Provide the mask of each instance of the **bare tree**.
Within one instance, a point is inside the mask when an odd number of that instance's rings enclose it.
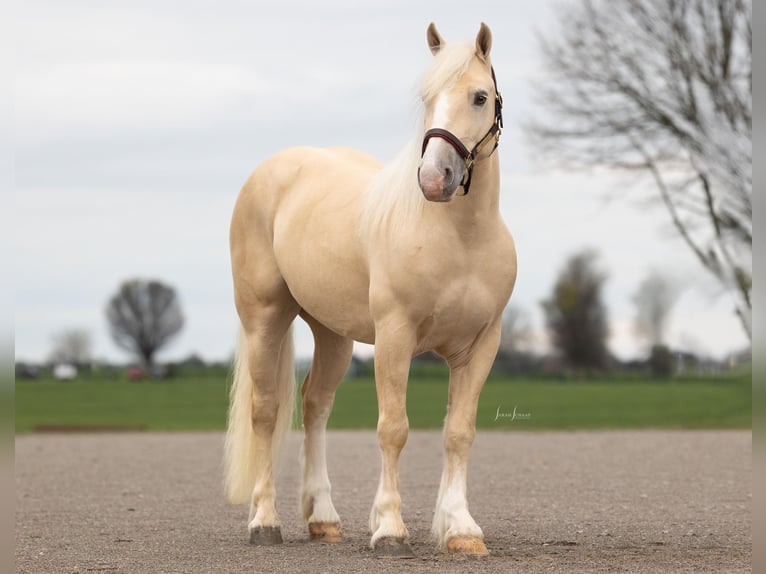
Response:
[[[541,40],[548,80],[536,89],[542,117],[527,127],[532,141],[549,156],[578,166],[604,166],[646,175],[653,183],[679,234],[704,266],[735,296],[737,313],[748,336],[752,338],[752,6],[750,0],[576,0],[560,13],[559,31]]]
[[[532,371],[539,365],[538,360],[529,347],[533,337],[532,327],[529,314],[525,309],[511,303],[504,311],[502,323],[501,338],[497,356],[493,368],[509,374],[515,374]]]
[[[59,332],[53,336],[53,349],[50,357],[53,362],[58,363],[69,363],[75,365],[82,365],[89,362],[91,358],[91,341],[89,333],[83,329],[70,329]]]
[[[639,336],[646,340],[651,347],[663,345],[671,311],[677,300],[680,293],[679,285],[657,271],[651,271],[640,284],[633,298],[636,308],[636,330]]]
[[[602,288],[607,276],[596,266],[597,254],[592,251],[584,251],[572,256],[566,263],[555,284],[550,298],[542,303],[553,344],[572,367],[586,370],[603,368],[608,365],[609,355],[606,343],[608,334],[608,322],[606,308],[602,300]]]
[[[508,353],[517,352],[526,344],[528,343],[532,335],[529,315],[525,310],[512,303],[505,310],[503,314],[500,348],[500,351]]]
[[[180,332],[184,324],[184,319],[176,293],[173,288],[155,280],[146,281],[134,279],[123,283],[116,294],[110,300],[106,310],[106,314],[112,338],[118,346],[134,354],[146,366],[151,366],[156,352]]]

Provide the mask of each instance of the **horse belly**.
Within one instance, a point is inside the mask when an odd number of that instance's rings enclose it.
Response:
[[[349,268],[348,261],[340,261],[326,252],[314,249],[307,249],[300,258],[303,261],[294,260],[283,268],[282,272],[293,296],[300,306],[315,319],[333,331],[343,336],[366,343],[374,343],[374,328],[369,308],[368,291],[368,283],[362,275]]]
[[[284,193],[274,220],[274,250],[280,271],[296,301],[312,317],[338,334],[360,341],[370,343],[374,342],[374,329],[369,306],[369,276],[366,259],[358,236],[357,228],[366,184],[371,171],[367,166],[360,166],[353,161],[349,162],[337,153],[318,150],[312,160],[302,164],[300,176]]]

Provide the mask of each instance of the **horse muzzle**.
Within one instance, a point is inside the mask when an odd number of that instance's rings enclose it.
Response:
[[[424,196],[428,201],[439,202],[447,202],[451,200],[457,188],[457,185],[453,178],[442,176],[429,177],[421,175],[419,179],[420,188]]]
[[[438,159],[429,161],[427,158],[423,161],[418,171],[418,179],[419,185],[424,196],[428,201],[439,202],[447,202],[451,200],[460,184],[460,175],[456,175],[456,170],[459,170],[462,165],[461,161],[453,161],[454,152],[450,149],[445,159]]]

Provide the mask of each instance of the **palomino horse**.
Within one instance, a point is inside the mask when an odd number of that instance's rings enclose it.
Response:
[[[389,165],[382,168],[371,156],[349,149],[292,148],[275,155],[257,168],[242,188],[231,220],[230,241],[235,298],[241,329],[231,399],[226,448],[226,492],[231,503],[250,503],[249,536],[253,544],[273,544],[283,541],[275,505],[274,463],[292,418],[294,383],[292,322],[299,314],[311,327],[315,340],[314,359],[302,387],[304,437],[301,506],[312,540],[341,541],[341,521],[333,505],[326,464],[325,431],[337,387],[349,365],[354,340],[375,344],[375,377],[379,413],[377,431],[383,466],[370,517],[371,546],[380,553],[410,553],[408,531],[402,519],[398,476],[400,455],[409,433],[405,398],[411,357],[431,349],[445,358],[450,368],[448,406],[444,429],[444,464],[432,530],[441,549],[456,553],[487,554],[482,531],[469,513],[466,494],[468,451],[474,439],[478,398],[499,346],[502,314],[517,276],[514,243],[499,214],[499,164],[496,149],[501,127],[501,102],[490,61],[491,31],[483,23],[474,43],[446,44],[432,23],[426,34],[434,59],[420,86],[424,112],[414,141]]]

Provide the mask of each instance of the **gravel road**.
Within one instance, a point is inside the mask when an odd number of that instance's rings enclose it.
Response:
[[[16,565],[18,573],[81,574],[261,573],[315,573],[590,572],[751,572],[752,440],[750,431],[488,432],[479,432],[472,452],[469,474],[469,499],[473,516],[482,527],[491,556],[480,559],[453,558],[436,552],[428,533],[441,470],[441,441],[439,432],[412,431],[402,459],[401,480],[405,519],[412,537],[415,559],[378,558],[369,550],[366,523],[379,472],[378,451],[374,431],[328,432],[329,465],[336,507],[344,521],[345,541],[335,545],[310,543],[298,511],[298,433],[292,433],[277,488],[285,543],[278,547],[254,547],[247,544],[245,507],[227,507],[220,492],[222,433],[141,433],[24,435],[16,438]]]

